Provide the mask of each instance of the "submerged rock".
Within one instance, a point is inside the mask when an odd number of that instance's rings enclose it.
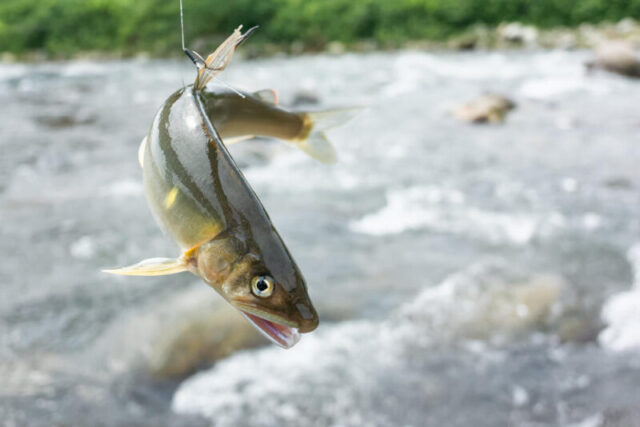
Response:
[[[454,115],[461,120],[474,123],[498,123],[503,121],[507,113],[516,107],[516,103],[504,96],[495,94],[485,94],[468,102],[454,110]]]
[[[138,374],[154,380],[181,379],[203,367],[225,358],[238,351],[270,344],[238,311],[214,291],[202,283],[198,283],[187,289],[168,295],[166,299],[152,306],[140,309],[113,325],[104,335],[92,351],[82,362],[90,365],[107,366],[115,374]],[[330,307],[323,308],[321,303],[322,321],[337,322],[354,316],[350,304],[334,304]],[[309,336],[304,335],[303,342]]]
[[[631,44],[623,41],[609,41],[602,44],[596,49],[594,59],[586,63],[586,67],[590,70],[595,69],[603,69],[615,73],[629,77],[640,78],[640,58]]]
[[[266,339],[239,314],[237,310],[204,285],[199,284],[177,295],[170,295],[168,299],[140,314],[133,315],[113,326],[103,339],[104,345],[109,347],[98,351],[106,353],[107,365],[116,372],[125,372],[136,371],[156,379],[180,378],[192,373],[200,367],[225,357],[240,349],[250,348],[266,344]]]

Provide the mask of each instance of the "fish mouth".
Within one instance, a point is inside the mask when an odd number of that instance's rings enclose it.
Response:
[[[239,310],[243,316],[267,338],[275,344],[285,349],[291,348],[300,340],[301,336],[295,323],[284,320],[270,313],[259,310],[243,305]]]

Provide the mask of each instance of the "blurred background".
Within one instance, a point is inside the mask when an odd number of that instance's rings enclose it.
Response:
[[[147,278],[113,277],[99,270],[157,256],[177,256],[178,248],[157,228],[146,205],[136,151],[158,108],[170,93],[194,78],[193,65],[181,54],[178,0],[3,0],[0,4],[0,415],[2,425],[209,426],[640,426],[640,38],[640,0],[473,0],[184,1],[187,45],[206,55],[238,25],[261,27],[242,47],[221,78],[242,90],[276,89],[285,108],[305,111],[364,105],[356,119],[329,134],[341,158],[334,166],[321,165],[289,145],[266,139],[233,144],[232,154],[255,189],[305,275],[322,325],[288,352],[266,343],[234,310],[198,279],[188,274]]]

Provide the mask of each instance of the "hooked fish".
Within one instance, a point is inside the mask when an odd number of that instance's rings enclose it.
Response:
[[[277,93],[269,89],[256,92],[251,94],[225,88],[208,88],[203,93],[207,115],[215,126],[223,140],[227,145],[255,136],[264,136],[281,139],[290,142],[318,161],[325,163],[332,163],[336,161],[336,153],[325,133],[328,130],[341,125],[351,119],[359,110],[358,108],[346,108],[327,111],[309,112],[291,112],[279,107]]]
[[[326,131],[344,124],[359,112],[360,108],[345,108],[326,111],[308,112],[288,111],[278,106],[278,96],[274,90],[268,89],[250,93],[228,88],[207,88],[201,92],[206,113],[225,144],[229,145],[258,136],[281,139],[291,143],[316,160],[327,164],[334,163],[337,159],[335,150],[326,135]],[[139,161],[142,167],[144,160],[146,136],[139,146]]]
[[[149,131],[139,150],[146,196],[152,212],[159,225],[182,249],[182,255],[176,259],[150,258],[132,266],[104,271],[115,274],[150,276],[171,274],[188,271],[198,276],[244,315],[253,325],[273,342],[285,348],[295,345],[301,333],[313,331],[318,326],[318,316],[310,300],[304,278],[261,203],[225,147],[222,139],[245,135],[267,135],[294,141],[306,151],[325,161],[335,158],[323,133],[327,123],[337,123],[324,116],[302,113],[291,113],[277,107],[263,96],[205,90],[206,84],[227,66],[235,50],[254,29],[242,34],[239,27],[205,60],[189,49],[184,50],[199,69],[194,84],[181,88],[168,97],[155,116]],[[310,140],[323,142],[303,143]]]

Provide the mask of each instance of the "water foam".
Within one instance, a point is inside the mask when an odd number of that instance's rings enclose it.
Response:
[[[535,237],[540,236],[545,237],[549,235],[564,222],[562,216],[553,213],[537,216],[527,213],[490,211],[465,205],[465,196],[456,190],[433,187],[417,187],[387,192],[387,205],[379,210],[350,223],[350,227],[353,231],[376,236],[396,234],[412,230],[424,229],[432,231],[466,235],[489,240],[490,242],[523,245],[528,243]]]
[[[383,383],[416,376],[410,367],[416,357],[421,358],[466,338],[476,343],[500,336],[510,336],[530,330],[543,322],[561,292],[562,282],[553,278],[521,276],[496,263],[482,263],[452,276],[436,287],[424,290],[411,302],[402,307],[390,318],[381,322],[361,320],[330,326],[304,337],[295,349],[287,351],[272,347],[252,352],[241,353],[219,363],[209,371],[198,374],[184,382],[174,396],[172,406],[174,411],[185,414],[197,414],[210,418],[218,425],[310,425],[314,423],[329,425],[336,423],[343,425],[388,425],[393,423],[379,407],[378,393],[385,393]],[[488,354],[482,344],[467,346],[474,352],[480,351],[478,359]],[[401,401],[394,404],[406,407]]]
[[[628,258],[631,264],[634,274],[634,284],[631,290],[618,293],[610,297],[603,306],[601,313],[601,318],[608,326],[599,334],[599,343],[604,347],[613,351],[640,350],[640,243],[632,246],[628,253]]]

